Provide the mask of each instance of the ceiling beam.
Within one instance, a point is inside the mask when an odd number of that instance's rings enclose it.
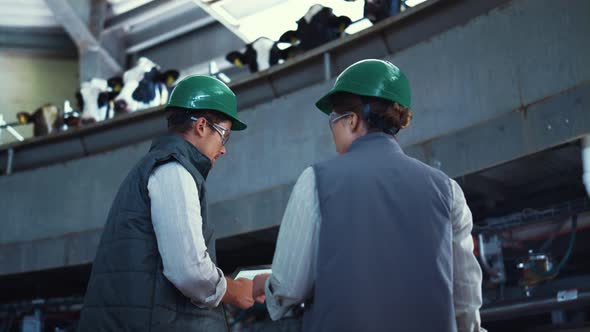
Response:
[[[177,0],[153,0],[126,12],[107,18],[104,25],[105,29],[109,30],[110,29],[124,28],[152,18],[154,14],[159,14],[163,7],[173,6],[174,7],[178,5],[179,1]]]
[[[182,35],[208,26],[217,22],[214,18],[209,16],[198,20],[186,25],[180,26],[175,29],[167,31],[161,34],[147,40],[141,42],[137,44],[129,46],[126,51],[128,53],[136,53],[155,46],[173,39],[178,37]]]
[[[104,61],[107,66],[114,72],[120,72],[124,69],[115,59],[113,56],[102,47],[97,39],[92,33],[86,23],[81,19],[67,0],[44,0],[53,13],[58,21],[64,28],[78,47],[80,54],[84,54],[88,52],[98,53]]]
[[[248,39],[246,35],[240,31],[239,26],[239,22],[237,22],[231,17],[227,15],[224,15],[224,12],[215,10],[214,6],[217,2],[214,0],[209,0],[205,1],[197,0],[193,0],[196,4],[212,17],[218,21],[223,25],[229,30],[236,35],[246,43],[253,41]]]

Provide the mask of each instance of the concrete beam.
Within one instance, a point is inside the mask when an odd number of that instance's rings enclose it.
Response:
[[[41,54],[47,54],[71,57],[77,57],[77,51],[76,46],[62,29],[32,28],[20,28],[0,27],[0,48],[7,50],[21,50],[29,52],[37,52]]]
[[[0,245],[0,276],[27,272],[38,271],[60,267],[72,266],[91,263],[95,256],[102,232],[102,228],[98,229],[90,230],[77,233],[70,233],[55,237],[39,239],[34,241],[10,243]]]
[[[78,47],[80,56],[80,82],[84,81],[96,76],[100,77],[104,77],[120,72],[124,69],[115,58],[101,46],[99,39],[92,33],[91,29],[79,15],[71,4],[66,0],[46,0],[46,3],[54,14],[58,22],[60,22]],[[93,10],[105,5],[104,1],[99,1],[91,0],[91,15],[88,21],[95,31],[100,30],[99,26],[104,18],[104,10]],[[97,17],[102,14],[103,17]]]
[[[527,105],[520,111],[516,110],[493,119],[465,128],[450,135],[445,135],[415,144],[411,144],[405,148],[406,153],[442,170],[451,177],[456,177],[476,172],[488,168],[578,139],[590,133],[590,114],[587,110],[590,106],[590,81],[575,87],[558,93]]]

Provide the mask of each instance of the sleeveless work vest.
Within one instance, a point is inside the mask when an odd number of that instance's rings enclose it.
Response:
[[[452,227],[450,216],[452,195],[449,178],[441,172],[405,155],[393,137],[384,133],[369,133],[353,142],[347,153],[314,166],[321,214],[317,269],[313,300],[305,306],[303,330],[316,332],[333,331],[352,331],[451,332],[456,330],[452,291]]]
[[[156,139],[153,143],[148,154],[133,168],[122,184],[111,207],[94,263],[78,327],[80,332],[91,331],[227,331],[228,328],[222,306],[212,309],[202,309],[193,304],[164,276],[162,259],[159,252],[151,218],[150,201],[147,187],[149,177],[155,168],[165,163],[175,161],[181,164],[193,177],[198,187],[202,219],[202,229],[208,252],[212,260],[216,264],[215,245],[212,227],[208,221],[206,195],[204,183],[212,163],[191,144],[178,135],[169,134]]]

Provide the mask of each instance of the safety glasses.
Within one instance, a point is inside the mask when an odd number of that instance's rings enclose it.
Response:
[[[330,129],[334,129],[333,128],[334,123],[341,119],[351,115],[354,113],[352,112],[348,112],[344,114],[341,114],[341,115],[335,112],[331,112],[329,116],[329,123]]]
[[[338,121],[343,118],[349,116],[355,112],[349,111],[351,110],[358,107],[362,107],[362,104],[335,104],[333,105],[332,106],[332,111],[329,115],[329,124],[331,129],[333,129],[333,125]]]
[[[231,130],[223,127],[217,124],[211,122],[206,119],[205,118],[206,123],[219,134],[222,140],[222,145],[224,145],[225,146],[229,139],[230,138]],[[193,121],[197,121],[199,119],[196,117],[192,116],[189,118]]]

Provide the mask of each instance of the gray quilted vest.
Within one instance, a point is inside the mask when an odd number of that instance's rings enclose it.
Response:
[[[305,306],[303,331],[359,331],[449,332],[457,331],[453,306],[452,231],[450,212],[452,195],[449,178],[441,172],[405,155],[393,137],[384,133],[370,133],[354,141],[346,154],[314,166],[322,220],[319,241],[317,274],[313,299]]]
[[[110,210],[93,266],[78,327],[80,331],[227,331],[228,328],[222,306],[212,309],[201,309],[191,303],[163,274],[163,266],[151,220],[150,203],[147,187],[149,177],[155,167],[171,161],[177,161],[192,175],[198,187],[203,223],[203,235],[211,258],[216,262],[213,230],[207,218],[207,206],[204,182],[211,167],[210,160],[199,152],[194,146],[179,136],[168,134],[154,140],[149,152],[131,171],[120,187]]]

